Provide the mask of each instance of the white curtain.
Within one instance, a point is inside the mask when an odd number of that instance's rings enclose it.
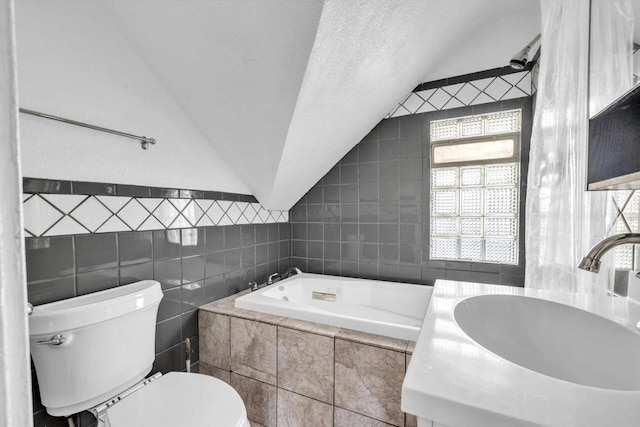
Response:
[[[537,96],[532,137],[528,178],[526,217],[526,269],[525,286],[553,290],[580,292],[603,292],[611,286],[610,256],[605,256],[600,275],[585,272],[575,267],[591,246],[606,236],[610,229],[614,211],[609,192],[586,192],[587,145],[589,109],[597,111],[631,87],[633,14],[628,0],[593,0],[591,62],[592,87],[589,95],[589,32],[590,2],[586,0],[541,0],[541,53]]]
[[[23,231],[21,213],[21,182],[18,137],[18,117],[14,31],[13,4],[12,0],[0,0],[0,426],[32,426],[31,385],[26,307],[27,301],[24,264]]]

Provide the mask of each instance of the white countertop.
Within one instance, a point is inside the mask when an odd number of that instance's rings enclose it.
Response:
[[[618,322],[637,332],[635,325],[640,319],[640,306],[622,298],[553,292],[533,289],[437,280],[402,388],[402,411],[449,426],[505,426],[528,425],[573,426],[640,426],[640,391],[625,391],[609,390],[579,385],[540,374],[503,359],[477,344],[460,329],[454,320],[453,309],[459,301],[472,296],[490,294],[522,295],[559,302],[589,311]]]

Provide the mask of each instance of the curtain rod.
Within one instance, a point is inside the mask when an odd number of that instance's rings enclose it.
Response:
[[[144,136],[139,136],[102,127],[77,121],[60,117],[23,108],[19,108],[19,112],[45,118],[83,127],[108,133],[139,140],[142,148],[146,150],[148,148],[148,144],[155,144],[156,140],[152,138],[148,138]]]

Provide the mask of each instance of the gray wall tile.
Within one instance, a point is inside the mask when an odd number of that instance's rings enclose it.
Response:
[[[160,282],[163,290],[175,287],[181,285],[182,275],[182,267],[181,258],[176,259],[155,261],[154,262],[154,280]]]
[[[195,309],[190,311],[182,313],[180,317],[181,324],[181,328],[182,342],[184,339],[194,337],[198,335],[198,310]]]
[[[128,232],[118,233],[119,265],[124,266],[152,261],[153,257],[153,251],[152,232],[148,231],[146,232]]]
[[[157,321],[160,322],[168,319],[175,316],[179,315],[181,312],[181,288],[174,288],[163,292],[164,295],[159,307],[158,312]]]
[[[23,178],[23,193],[42,193],[65,194],[71,194],[71,183],[68,181],[51,180],[30,178]]]
[[[242,246],[248,246],[255,245],[255,226],[252,224],[241,225],[241,242]],[[221,228],[219,227],[210,227],[213,228]]]
[[[376,162],[378,159],[378,141],[371,141],[363,140],[358,147],[359,151],[359,162],[362,166],[362,164],[368,162]]]
[[[245,269],[250,267],[255,266],[256,257],[255,254],[255,245],[244,247],[241,248],[241,268]],[[288,253],[286,256],[289,257]]]
[[[78,274],[77,277],[77,295],[82,295],[107,289],[117,287],[118,285],[118,268],[112,268],[110,269]]]
[[[340,182],[340,169],[339,165],[336,165],[325,175],[322,181],[324,185],[328,185],[339,184]]]
[[[323,203],[340,203],[340,186],[338,185],[323,186]]]
[[[377,181],[373,182],[364,182],[360,183],[359,188],[359,202],[377,202],[379,199],[379,185]]]
[[[351,164],[347,165],[341,165],[341,184],[352,184],[358,182],[358,164]]]
[[[323,242],[309,241],[308,244],[308,257],[310,258],[323,259]]]
[[[205,298],[205,284],[204,280],[196,282],[190,283],[182,286],[181,291],[182,296],[181,309],[181,313],[197,309],[199,306],[204,304]]]
[[[225,297],[226,290],[224,283],[224,275],[217,275],[219,276],[210,277],[205,279],[205,304]]]
[[[29,302],[34,305],[38,305],[56,301],[68,298],[75,296],[75,276],[70,276],[57,279],[48,280],[30,283],[27,284],[29,298]]]
[[[180,316],[176,316],[169,319],[158,323],[156,329],[156,334],[155,345],[156,353],[159,353],[181,342],[181,331]]]
[[[225,273],[235,271],[240,269],[241,259],[241,254],[240,249],[233,249],[224,251],[224,269]]]
[[[268,262],[268,246],[267,244],[263,244],[261,245],[256,245],[256,265],[262,264]]]
[[[77,272],[85,272],[113,267],[117,266],[118,257],[117,240],[116,234],[112,233],[106,234],[96,234],[78,235],[75,237],[76,253],[76,266]]]
[[[198,281],[205,279],[205,255],[200,255],[182,259],[182,283],[186,283]]]
[[[58,237],[50,237],[26,239],[25,247],[26,251],[26,259],[27,281],[32,282],[42,280],[58,278],[74,274],[75,266],[75,254],[72,236],[62,236]]]
[[[229,226],[224,228],[224,249],[232,249],[240,247],[240,226]]]
[[[341,203],[356,203],[359,201],[358,190],[358,184],[343,184],[345,185],[340,185]]]
[[[205,271],[205,277],[211,277],[221,275],[224,273],[224,251],[220,251],[215,253],[207,254],[205,260],[206,258]]]
[[[194,255],[200,255],[205,253],[205,236],[206,230],[203,228],[192,228],[188,229],[181,229],[181,238],[182,256],[186,257]]]
[[[164,374],[171,371],[181,371],[184,366],[182,345],[178,344],[163,352],[156,355],[153,367],[152,372],[160,372]]]
[[[264,226],[256,226],[255,230],[256,238],[256,244],[266,243],[268,241],[267,234],[267,228]]]
[[[396,224],[379,224],[379,242],[387,244],[397,244],[399,241],[399,226]]]
[[[360,184],[368,182],[378,182],[378,162],[372,163],[359,164],[359,178],[358,183]],[[365,145],[370,145],[369,143]]]
[[[323,234],[324,225],[320,223],[309,223],[307,227],[307,231],[308,239],[311,240],[323,240]]]
[[[153,254],[154,260],[157,260],[173,258],[177,258],[181,256],[181,248],[180,241],[175,230],[159,230],[152,232],[153,244]]]
[[[114,184],[97,183],[91,182],[81,182],[75,181],[70,183],[71,185],[71,193],[74,194],[97,195],[115,195],[116,185]]]
[[[205,233],[205,250],[207,253],[211,253],[219,251],[224,249],[224,227],[207,227]]]
[[[119,284],[124,285],[132,283],[143,280],[149,280],[153,279],[153,263],[149,262],[148,263],[132,265],[119,268]]]
[[[332,241],[336,242],[340,240],[340,224],[324,224],[324,240],[327,241]]]
[[[429,200],[430,156],[429,122],[433,120],[517,108],[523,108],[522,150],[521,161],[522,184],[526,183],[526,174],[530,133],[531,99],[518,99],[505,103],[497,103],[383,120],[358,144],[321,180],[291,209],[292,263],[299,266],[306,264],[307,271],[319,273],[431,284],[438,278],[451,278],[522,286],[524,278],[524,239],[521,239],[520,266],[499,266],[492,264],[429,260],[430,225]],[[337,203],[340,213],[338,220],[330,215]],[[521,220],[524,224],[524,198],[521,202]],[[338,273],[337,260],[341,264]]]

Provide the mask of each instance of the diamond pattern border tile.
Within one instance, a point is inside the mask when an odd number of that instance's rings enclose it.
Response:
[[[287,223],[289,216],[288,211],[268,211],[258,203],[236,202],[221,200],[197,199],[137,198],[113,196],[85,196],[58,194],[23,194],[23,203],[25,226],[25,234],[29,237],[34,237],[94,233],[190,228],[194,227],[244,224]]]
[[[532,77],[532,70],[475,80],[423,91],[413,92],[391,110],[384,118],[390,118],[413,114],[417,114],[430,111],[442,110],[493,102],[503,100],[531,96],[536,90]]]

